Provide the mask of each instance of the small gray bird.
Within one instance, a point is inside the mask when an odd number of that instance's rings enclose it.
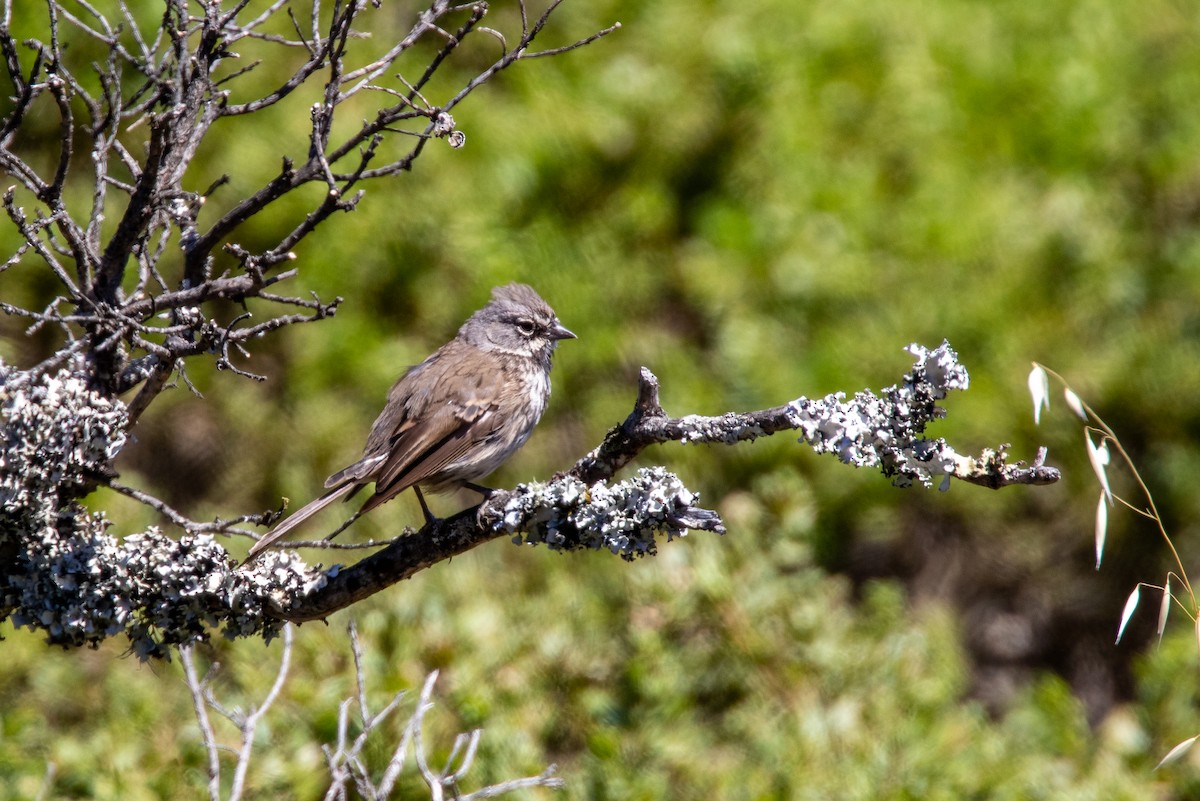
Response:
[[[375,490],[354,518],[386,502],[412,486],[428,520],[433,520],[420,489],[436,492],[463,487],[489,494],[491,490],[471,483],[493,472],[525,443],[546,408],[551,390],[549,376],[553,354],[559,341],[577,337],[560,323],[554,311],[530,286],[515,283],[493,289],[491,300],[463,324],[454,338],[418,365],[409,368],[391,389],[386,405],[373,426],[360,460],[326,479],[326,493],[297,511],[257,541],[247,554],[250,559],[338,498],[348,499],[371,482]]]

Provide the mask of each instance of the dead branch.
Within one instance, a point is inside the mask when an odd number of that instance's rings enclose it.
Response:
[[[0,24],[0,56],[14,90],[15,104],[0,123],[0,169],[16,181],[4,196],[5,211],[24,241],[2,268],[9,271],[37,259],[56,276],[71,314],[3,306],[0,311],[59,326],[82,342],[90,384],[112,397],[140,386],[135,422],[184,360],[206,355],[238,376],[256,378],[233,359],[256,335],[331,315],[340,301],[311,304],[312,316],[277,310],[307,302],[263,291],[297,273],[277,269],[296,258],[295,249],[334,213],[354,211],[369,181],[409,170],[432,137],[463,141],[448,110],[515,60],[508,51],[439,107],[419,92],[475,34],[488,10],[487,3],[453,4],[435,0],[414,13],[411,28],[381,54],[358,55],[375,6],[365,0],[330,5],[311,0],[304,27],[286,3],[276,0],[265,6],[202,4],[195,14],[183,0],[167,0],[165,14],[140,16],[126,0],[114,0],[115,12],[51,0],[45,4],[47,39],[18,41],[11,30],[11,4],[4,4]],[[253,124],[254,114],[282,102],[302,86],[321,82],[321,100],[312,107],[308,140],[291,143],[307,156],[296,162],[281,153],[281,170],[258,188],[202,223],[199,210],[228,175],[200,193],[188,187],[199,179],[195,158],[201,143],[217,125]],[[252,253],[236,241],[248,223],[295,190],[312,182],[322,182],[328,191],[275,243]],[[47,176],[39,173],[18,135],[31,108],[46,104],[57,111],[58,153]],[[254,96],[245,78],[265,58],[292,62],[283,83]],[[241,302],[258,322],[242,327],[197,310],[222,298]],[[69,40],[81,37],[100,44],[107,56],[99,62],[71,65]],[[422,65],[405,63],[415,46],[431,36],[442,40],[434,56]],[[66,209],[68,183],[90,188],[90,208]],[[558,2],[516,38],[522,51],[533,44]],[[365,122],[332,142],[335,121],[346,114]],[[376,164],[387,142],[414,135],[396,157]],[[244,51],[263,56],[244,69],[229,67]],[[406,71],[422,75],[414,85],[397,74],[395,87],[386,86],[387,76]],[[126,295],[126,272],[137,267],[137,289]],[[102,241],[101,221],[114,218],[116,228]],[[93,70],[102,90],[81,78]],[[299,39],[277,33],[290,28]],[[217,266],[232,255],[228,270]]]

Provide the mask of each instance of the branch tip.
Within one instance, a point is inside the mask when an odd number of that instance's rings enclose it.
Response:
[[[660,395],[660,383],[656,376],[647,367],[640,367],[638,393],[633,413],[630,419],[648,417],[652,418],[665,417],[667,413],[661,408]]]

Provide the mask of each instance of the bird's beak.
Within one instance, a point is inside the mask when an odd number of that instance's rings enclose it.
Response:
[[[551,336],[554,341],[566,339],[573,339],[577,338],[577,335],[556,321],[550,331]]]

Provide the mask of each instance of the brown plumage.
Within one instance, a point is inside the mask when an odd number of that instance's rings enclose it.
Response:
[[[374,492],[355,517],[388,501],[410,486],[437,492],[460,487],[488,491],[471,483],[493,472],[525,443],[544,411],[550,394],[549,372],[557,341],[576,336],[560,324],[554,312],[531,287],[519,283],[493,289],[492,300],[464,323],[456,337],[419,364],[408,369],[390,391],[386,405],[373,426],[360,460],[326,479],[326,493],[294,513],[255,543],[247,558],[253,557],[334,501],[352,496],[373,482]],[[419,489],[415,489],[426,515],[430,516]]]

